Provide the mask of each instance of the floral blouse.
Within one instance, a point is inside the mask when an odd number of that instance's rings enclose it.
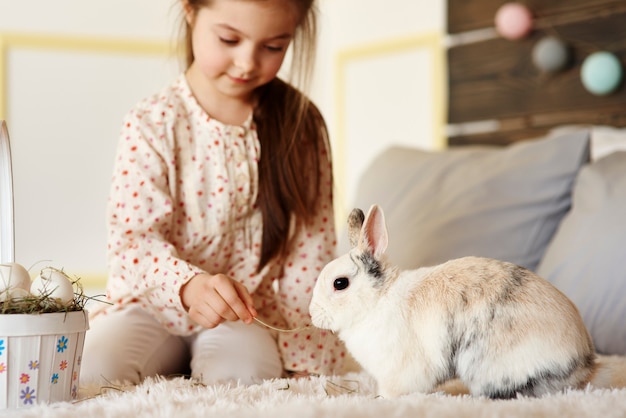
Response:
[[[332,204],[331,161],[327,158],[322,181],[324,192],[320,194],[318,215],[314,221],[293,234],[287,260],[280,264],[273,260],[257,273],[262,239],[262,216],[255,204],[258,191],[258,161],[267,150],[261,150],[252,117],[242,126],[230,126],[213,119],[202,109],[193,96],[185,77],[182,73],[174,83],[159,94],[142,101],[126,115],[119,142],[107,210],[109,278],[106,297],[114,304],[101,309],[105,312],[132,303],[140,304],[174,335],[188,335],[202,330],[187,315],[179,295],[181,287],[199,272],[224,273],[244,284],[252,295],[260,318],[266,323],[279,328],[295,329],[310,323],[308,308],[314,284],[322,267],[334,257],[336,241]],[[313,328],[289,333],[273,332],[286,370],[319,373],[332,373],[341,369],[345,349],[333,334]]]

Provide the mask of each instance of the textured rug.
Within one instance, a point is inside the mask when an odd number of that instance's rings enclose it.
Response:
[[[72,403],[60,403],[1,411],[0,415],[15,418],[113,417],[117,418],[156,417],[171,418],[204,417],[255,417],[297,417],[301,418],[316,417],[453,417],[457,418],[472,417],[604,417],[626,417],[626,389],[595,389],[575,390],[540,398],[520,398],[503,401],[496,401],[455,394],[459,388],[452,385],[445,388],[450,393],[416,394],[408,395],[395,400],[388,400],[377,397],[374,382],[363,372],[353,372],[343,376],[272,380],[249,386],[235,385],[206,386],[185,378],[162,378],[148,379],[136,387],[82,388],[81,393],[82,400]]]

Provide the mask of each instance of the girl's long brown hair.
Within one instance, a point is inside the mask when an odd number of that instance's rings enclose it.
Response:
[[[263,234],[260,269],[271,259],[284,256],[288,250],[289,230],[293,217],[296,227],[301,227],[315,216],[321,183],[321,169],[330,165],[323,159],[330,158],[330,148],[326,124],[317,107],[300,91],[281,79],[277,78],[257,89],[257,105],[254,111],[254,117],[261,146],[261,157],[259,163],[259,190],[257,202],[263,216]],[[299,76],[299,85],[308,85],[313,67],[317,33],[315,0],[289,0],[296,7],[301,18],[293,42],[291,74]],[[190,66],[194,59],[191,44],[191,29],[183,18],[186,66]],[[195,12],[202,7],[210,7],[212,0],[186,0],[188,6]]]

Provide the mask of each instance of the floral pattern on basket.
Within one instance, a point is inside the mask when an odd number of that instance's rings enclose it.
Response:
[[[32,404],[36,399],[36,388],[27,385],[24,389],[20,390],[20,398],[26,406]],[[68,363],[67,359],[61,359],[53,372],[50,384],[55,385],[59,384],[59,379],[68,368]],[[56,347],[57,353],[63,353],[69,348],[69,340],[66,336],[62,336],[57,340]],[[20,375],[18,384],[25,385],[31,382],[31,373],[23,371]],[[39,359],[28,361],[28,369],[32,372],[38,372],[40,364]],[[6,362],[0,363],[0,374],[7,372]],[[0,339],[0,357],[5,349],[5,340]],[[72,395],[72,399],[75,399],[77,391],[76,383],[75,382],[71,390]],[[75,370],[72,374],[72,381],[77,382],[79,373]],[[76,362],[80,364],[80,359]]]
[[[79,372],[82,359],[82,348],[84,341],[84,332],[76,332],[70,331],[70,333],[42,335],[32,335],[9,337],[0,335],[0,406],[5,408],[20,407],[57,401],[68,401],[75,400],[78,395]]]

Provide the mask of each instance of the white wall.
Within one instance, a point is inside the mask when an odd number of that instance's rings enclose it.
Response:
[[[177,59],[163,51],[177,33],[178,0],[31,0],[27,1],[0,0],[0,36],[4,35],[5,45],[4,76],[6,84],[0,93],[11,137],[13,156],[16,222],[16,261],[29,266],[38,262],[64,268],[70,273],[91,277],[104,276],[106,272],[104,212],[116,141],[123,114],[138,100],[171,80],[179,70]],[[321,39],[315,83],[310,93],[325,115],[332,135],[337,171],[338,215],[342,217],[349,203],[358,177],[372,157],[393,142],[432,149],[437,142],[441,76],[433,62],[432,44],[443,31],[443,1],[420,2],[413,0],[321,0]]]
[[[392,145],[403,145],[430,149],[440,147],[443,139],[445,80],[444,51],[440,44],[445,28],[445,2],[441,0],[427,2],[411,0],[322,0],[324,20],[322,35],[327,45],[323,70],[317,71],[324,76],[322,103],[332,133],[336,166],[338,226],[342,227],[346,214],[350,211],[358,179],[374,157],[385,148]]]
[[[177,0],[33,0],[26,1],[12,0],[0,0],[0,28],[3,32],[8,31],[48,34],[98,35],[122,38],[149,39],[169,39],[179,10],[173,6]]]
[[[3,65],[5,84],[1,92],[10,135],[13,159],[15,214],[15,260],[35,270],[50,264],[82,277],[104,277],[106,270],[105,250],[106,242],[104,214],[116,143],[123,115],[138,100],[171,80],[178,71],[177,59],[165,52],[150,52],[150,45],[159,45],[167,52],[174,31],[179,9],[171,8],[172,0],[118,0],[96,1],[74,0],[34,0],[30,1],[0,0],[0,33],[5,48]]]

